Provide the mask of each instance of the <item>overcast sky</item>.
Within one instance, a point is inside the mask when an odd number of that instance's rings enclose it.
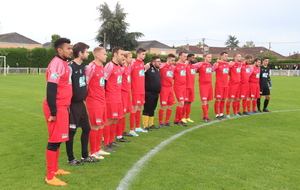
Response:
[[[87,43],[91,46],[91,50],[98,45],[94,40],[101,23],[98,21],[99,13],[96,8],[106,1],[113,11],[118,1],[128,14],[126,20],[130,25],[128,32],[142,32],[145,36],[138,40],[157,40],[170,46],[177,46],[186,44],[195,45],[204,38],[206,44],[210,46],[223,47],[229,35],[235,35],[240,42],[239,45],[244,45],[246,41],[253,41],[256,46],[263,46],[269,49],[269,42],[271,42],[271,49],[281,54],[286,56],[298,51],[300,54],[300,25],[299,0],[286,0],[282,1],[276,0],[186,0],[182,1],[168,0],[150,0],[146,1],[128,0],[90,0],[84,1],[72,0],[48,0],[44,1],[38,0],[10,0],[1,3],[0,18],[0,34],[13,32],[17,32],[42,44],[51,41],[52,34],[58,34],[62,37],[70,38],[73,44],[80,41]]]

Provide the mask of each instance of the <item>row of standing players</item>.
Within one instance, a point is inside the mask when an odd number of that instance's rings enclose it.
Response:
[[[76,166],[83,165],[83,162],[98,162],[111,152],[115,152],[113,146],[123,147],[115,142],[115,136],[117,142],[131,142],[122,136],[138,136],[137,132],[147,132],[151,130],[171,125],[169,120],[172,113],[172,107],[175,103],[174,98],[174,92],[178,101],[174,123],[186,127],[186,122],[194,122],[188,117],[191,110],[191,104],[194,100],[194,75],[199,71],[199,83],[200,97],[202,102],[203,118],[209,123],[208,110],[209,102],[212,98],[212,72],[216,71],[215,104],[216,119],[221,119],[223,115],[224,102],[228,95],[230,96],[226,105],[226,117],[230,117],[230,103],[233,102],[235,115],[236,106],[240,99],[237,93],[233,97],[231,94],[236,88],[236,84],[242,85],[243,73],[247,73],[249,82],[247,87],[237,89],[248,89],[245,95],[241,99],[246,100],[246,107],[250,108],[248,101],[252,100],[252,113],[256,112],[254,103],[260,95],[259,86],[260,82],[259,69],[260,60],[254,59],[254,65],[250,67],[252,56],[246,57],[243,63],[240,55],[236,55],[234,62],[226,62],[229,55],[225,52],[221,53],[221,59],[211,67],[211,54],[205,54],[203,63],[195,63],[194,55],[183,52],[179,53],[179,60],[175,64],[175,55],[169,53],[166,63],[161,63],[159,57],[153,56],[150,63],[144,64],[145,50],[141,48],[137,50],[137,59],[132,62],[132,54],[117,46],[112,49],[113,59],[103,67],[103,63],[107,60],[106,50],[101,47],[97,47],[93,50],[94,60],[86,67],[81,63],[89,57],[88,50],[89,46],[81,42],[76,44],[72,47],[69,39],[59,38],[54,44],[57,54],[50,63],[46,71],[47,89],[47,94],[43,104],[44,114],[47,122],[49,136],[46,151],[46,157],[47,173],[45,183],[52,185],[58,185],[63,186],[67,184],[54,176],[70,174],[71,173],[58,168],[58,162],[61,142],[66,141],[66,146],[69,164]],[[73,150],[73,139],[78,127],[82,128],[81,140],[82,152],[81,162],[74,157]],[[160,95],[159,124],[157,128],[154,124],[154,113]],[[125,113],[130,113],[130,132],[126,133],[125,124]],[[140,127],[140,114],[143,104],[143,128]],[[255,83],[256,91],[252,94],[251,83]],[[68,63],[68,61],[74,53],[74,60]],[[101,149],[102,140],[104,140],[104,150]],[[91,146],[88,152],[88,142]],[[163,118],[166,110],[166,115],[164,121]],[[227,83],[229,74],[230,79]],[[227,108],[229,101],[229,110]]]

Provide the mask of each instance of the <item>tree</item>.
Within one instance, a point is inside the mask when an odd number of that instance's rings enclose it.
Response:
[[[273,55],[272,51],[268,51],[263,53],[258,55],[258,58],[262,59],[261,60],[265,57],[269,58],[269,63],[272,64],[276,63],[277,61],[277,57],[274,55]]]
[[[202,43],[200,40],[196,46],[200,48],[201,48],[203,44]]]
[[[51,47],[55,47],[54,46],[55,41],[59,38],[61,38],[60,35],[56,34],[53,34],[51,37],[52,41],[51,39]]]
[[[240,47],[238,46],[239,42],[235,36],[233,36],[229,35],[227,41],[225,43],[226,47],[233,48],[235,48]]]
[[[99,21],[102,22],[102,23],[99,30],[98,29],[98,34],[96,37],[96,41],[100,42],[100,46],[104,46],[108,45],[109,46],[108,50],[111,51],[111,49],[115,46],[119,46],[125,49],[129,50],[133,50],[138,46],[138,42],[137,39],[143,36],[144,36],[144,34],[140,32],[127,32],[127,27],[128,29],[129,25],[125,20],[127,13],[124,12],[124,10],[118,2],[115,7],[115,10],[112,12],[109,8],[106,2],[103,3],[105,4],[103,4],[98,7],[97,8],[100,14]]]
[[[255,45],[253,41],[246,41],[246,44],[243,45],[243,48],[248,48],[255,47]]]

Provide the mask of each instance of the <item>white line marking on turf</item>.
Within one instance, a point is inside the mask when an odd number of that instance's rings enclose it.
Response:
[[[141,169],[147,161],[157,153],[165,146],[174,140],[183,135],[186,133],[199,128],[219,122],[233,119],[242,118],[240,117],[233,117],[233,118],[221,120],[222,121],[216,120],[209,123],[205,123],[188,129],[181,132],[173,136],[159,144],[158,146],[151,150],[143,157],[133,165],[133,167],[129,170],[125,176],[120,182],[118,188],[117,186],[117,190],[126,190],[128,189],[130,184],[133,180],[135,176],[139,173]],[[293,110],[287,110],[277,111],[273,111],[270,113],[283,112],[300,111],[300,109],[297,109]],[[261,115],[259,114],[253,114],[256,115]]]

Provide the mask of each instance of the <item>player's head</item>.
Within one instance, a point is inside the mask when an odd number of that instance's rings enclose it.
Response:
[[[245,64],[249,65],[252,61],[253,57],[251,54],[247,54],[245,57],[245,62],[244,60]]]
[[[170,53],[169,55],[168,53],[167,60],[167,64],[170,65],[174,65],[175,63],[176,56],[174,54]]]
[[[254,60],[254,64],[253,62],[254,66],[259,67],[261,64],[261,60],[259,58],[255,58]]]
[[[120,46],[116,46],[112,49],[113,57],[113,62],[118,63],[116,64],[121,64],[124,59],[125,61],[124,52],[123,48],[119,47]]]
[[[66,59],[71,59],[72,55],[72,50],[71,41],[69,39],[65,38],[58,38],[54,43],[54,47],[56,51],[56,52],[61,58]]]
[[[151,64],[157,68],[161,67],[160,66],[160,62],[161,63],[160,57],[156,56],[152,56],[151,60]]]
[[[235,62],[241,62],[242,61],[242,57],[241,54],[235,54],[234,57]]]
[[[132,61],[132,53],[130,51],[126,51],[124,52],[125,62],[126,64],[130,64]]]
[[[100,47],[95,47],[93,51],[94,59],[102,63],[106,62],[107,57],[107,53],[105,49],[106,48]]]
[[[188,62],[191,64],[197,63],[196,62],[195,55],[193,54],[188,54],[187,57]]]
[[[212,54],[208,53],[204,54],[204,60],[206,63],[210,63],[212,59]]]
[[[89,55],[88,51],[89,47],[88,45],[82,42],[79,42],[75,44],[72,49],[73,49],[73,53],[75,58],[79,58],[78,57],[82,59],[83,60],[87,60]]]
[[[146,50],[142,48],[138,48],[136,51],[137,57],[137,59],[144,60],[146,56]]]
[[[221,52],[220,55],[221,61],[226,62],[228,58],[228,53],[226,52]]]
[[[264,57],[262,60],[262,64],[263,66],[267,66],[269,62],[269,58],[268,57]]]
[[[183,51],[178,54],[179,60],[177,60],[181,63],[184,63],[187,59],[187,52]]]

